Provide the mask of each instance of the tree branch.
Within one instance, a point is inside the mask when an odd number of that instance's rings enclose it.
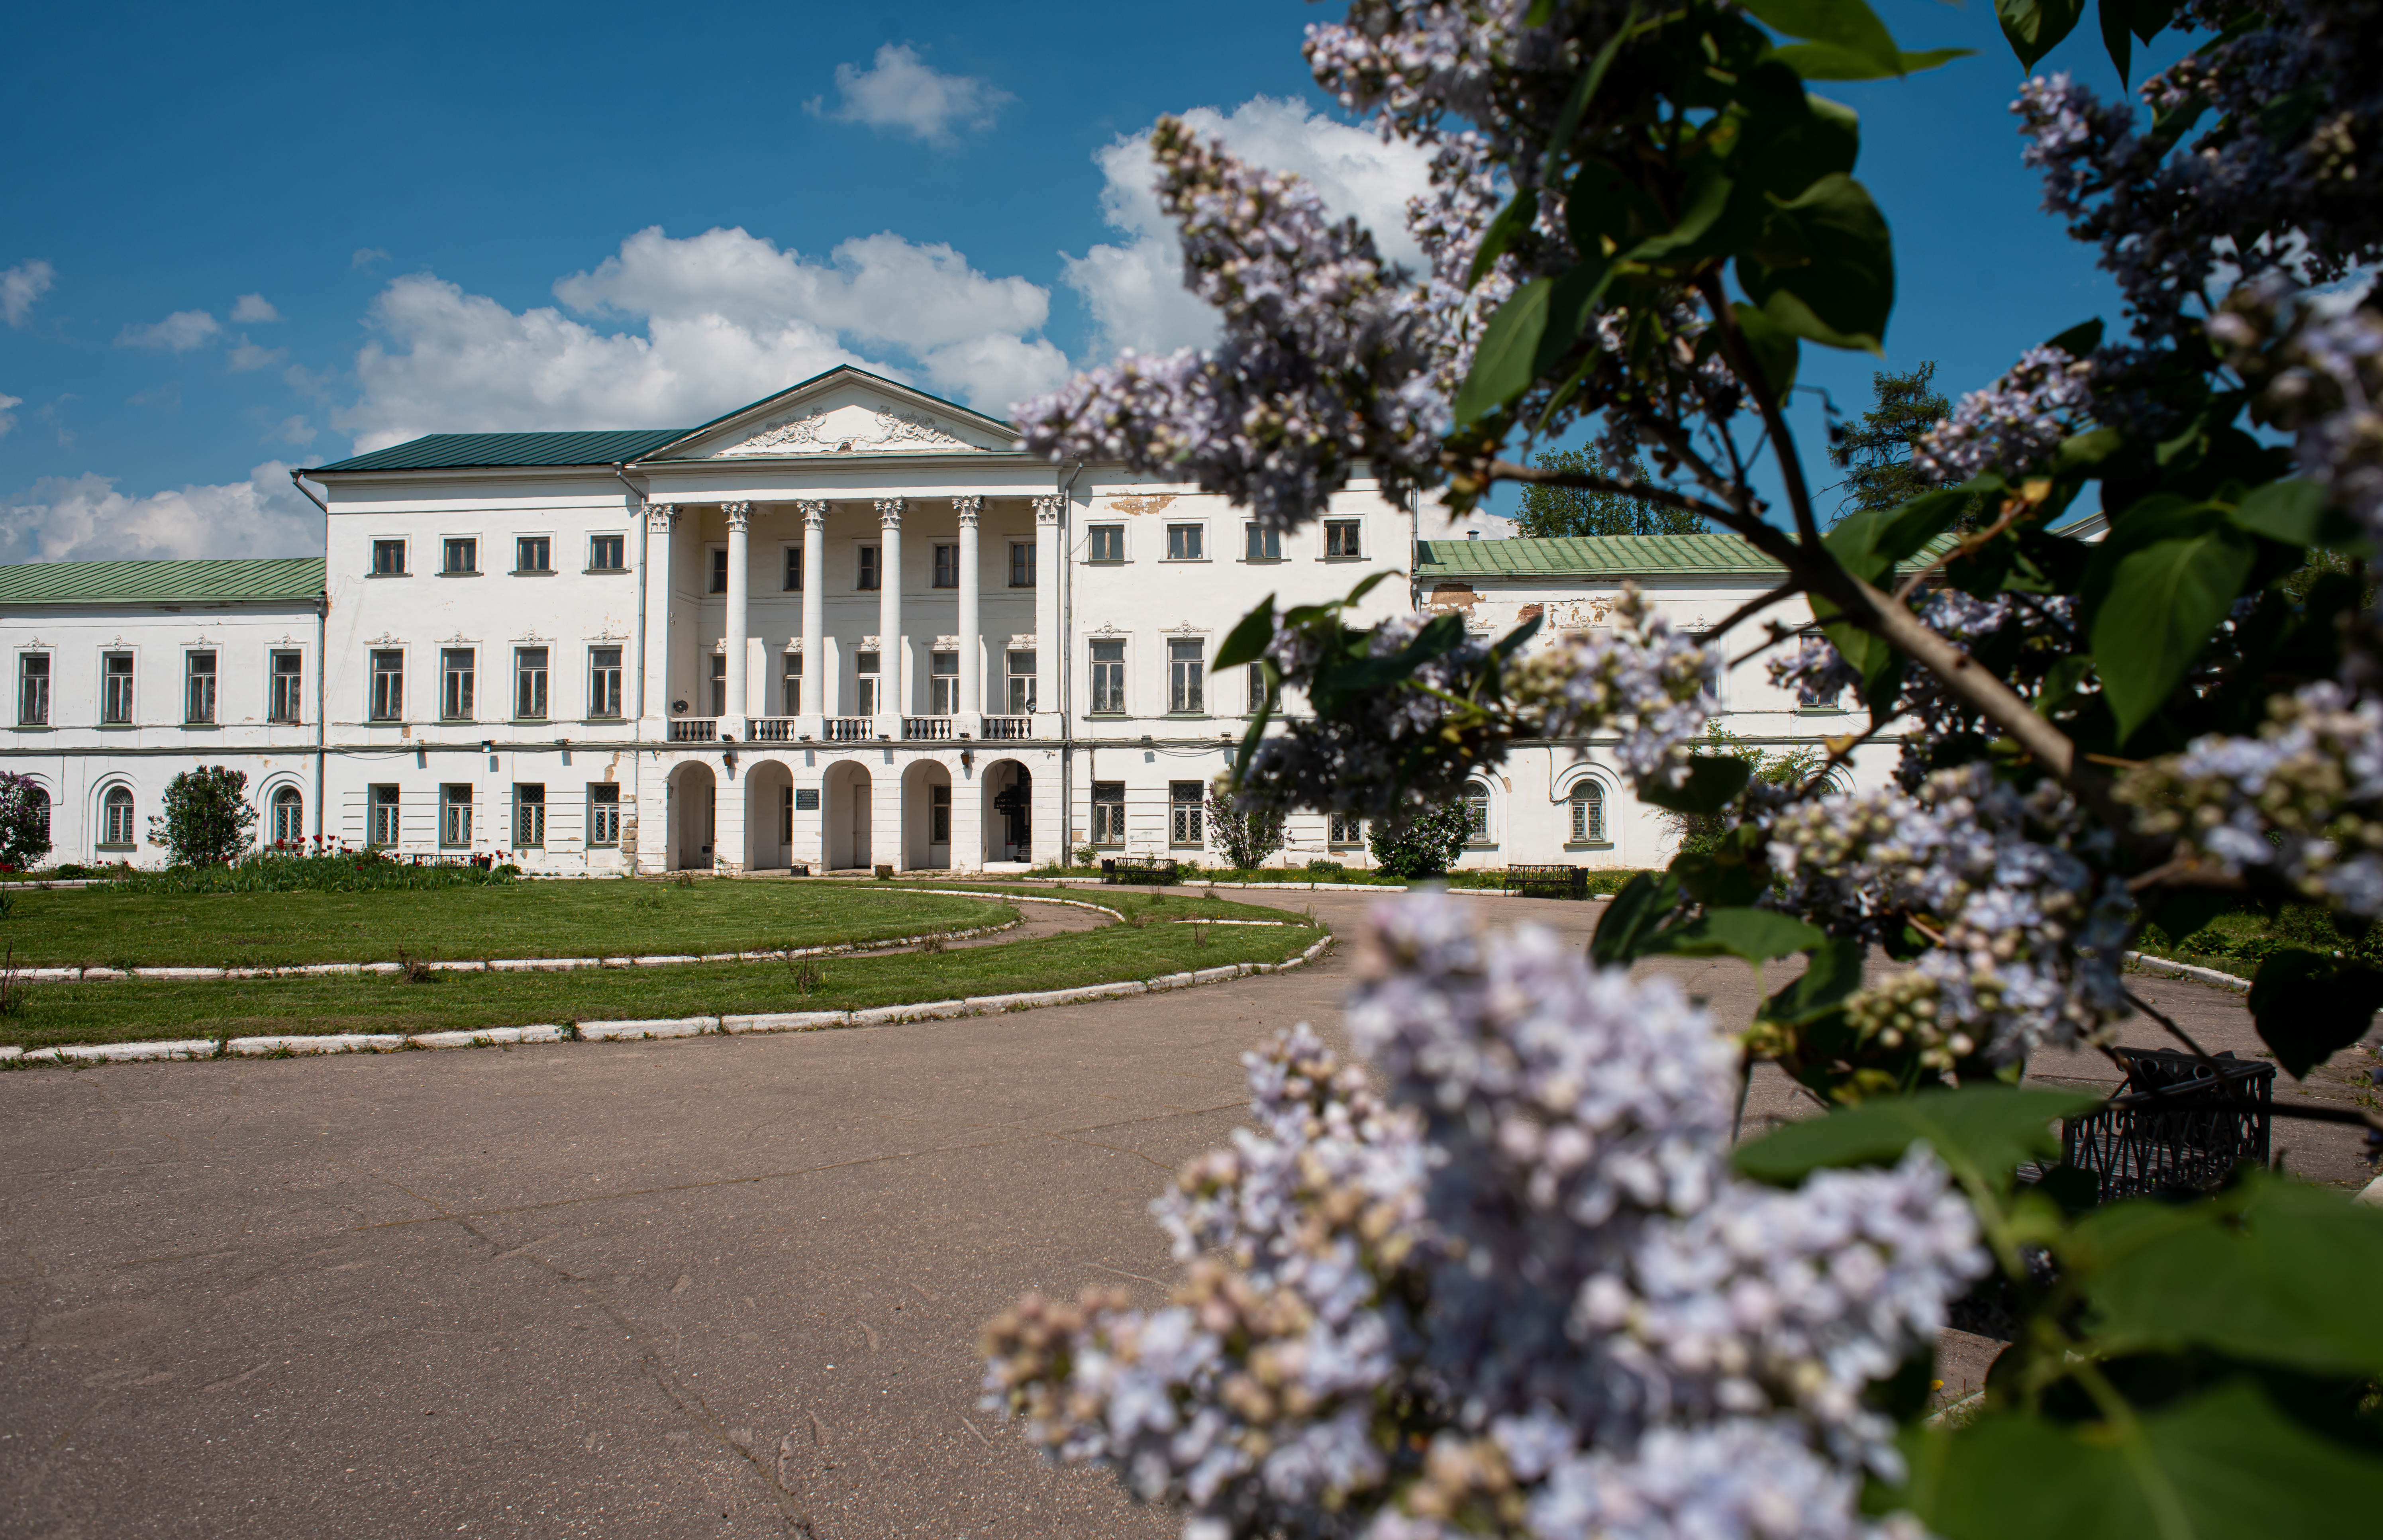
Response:
[[[1816,549],[1821,541],[1811,508],[1810,496],[1795,447],[1776,401],[1771,397],[1747,351],[1717,270],[1708,270],[1698,285],[1720,328],[1724,357],[1756,405],[1772,446],[1802,546]]]
[[[1737,517],[1728,510],[1659,486],[1586,474],[1541,469],[1493,458],[1481,472],[1488,480],[1504,480],[1625,496],[1685,511],[1726,523]]]

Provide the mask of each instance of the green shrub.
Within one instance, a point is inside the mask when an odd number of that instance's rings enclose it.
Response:
[[[1325,859],[1311,859],[1305,865],[1305,870],[1313,876],[1340,876],[1346,872],[1345,864],[1340,861]]]
[[[519,869],[511,865],[486,867],[465,864],[415,865],[393,859],[378,851],[339,848],[309,854],[279,850],[257,852],[229,864],[208,867],[176,866],[162,871],[125,870],[114,876],[111,885],[122,892],[153,893],[254,893],[259,892],[424,890],[510,884],[517,879]]]
[[[175,863],[204,868],[224,864],[249,848],[258,809],[244,797],[246,774],[223,766],[199,768],[179,773],[167,783],[163,799],[164,813],[152,818],[151,844],[165,845]]]
[[[1444,874],[1463,852],[1469,830],[1468,813],[1462,803],[1451,803],[1370,822],[1369,844],[1379,870],[1387,877],[1405,881]]]
[[[31,777],[12,771],[0,771],[0,869],[22,871],[34,867],[51,849],[48,797]]]

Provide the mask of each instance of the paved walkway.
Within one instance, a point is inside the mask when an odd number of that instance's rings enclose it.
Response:
[[[1164,1536],[1173,1526],[1125,1504],[1107,1476],[1050,1470],[974,1408],[977,1326],[1024,1291],[1119,1283],[1155,1301],[1172,1265],[1144,1207],[1183,1157],[1225,1140],[1244,1113],[1238,1054],[1277,1026],[1304,1017],[1336,1031],[1347,964],[1331,953],[1319,967],[1182,993],[880,1029],[522,1051],[130,1066],[0,1077],[0,1534],[18,1536],[737,1535]],[[1722,1015],[1740,1019],[1754,999],[1747,969],[1716,962],[1675,967]],[[1585,941],[1599,906],[1484,898],[1491,920],[1543,919]],[[2147,979],[2144,992],[2219,1019],[2241,1006],[2215,991]],[[1303,893],[1279,901],[1349,929],[1368,896]],[[1775,1078],[1756,1089],[1755,1119],[1799,1115],[1809,1103]]]

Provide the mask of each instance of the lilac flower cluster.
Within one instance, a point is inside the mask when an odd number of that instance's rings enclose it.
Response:
[[[2014,1062],[2043,1041],[2073,1042],[2126,1012],[2119,967],[2134,907],[2123,880],[2099,872],[2111,837],[2088,822],[2068,794],[2048,778],[2023,794],[1978,763],[1929,775],[1915,793],[1887,790],[1831,797],[1783,809],[1770,819],[1770,861],[1787,889],[1780,906],[1839,934],[1876,940],[1911,923],[1933,932],[1935,943],[1915,966],[1926,984],[1895,995],[1893,1009],[1927,997],[1947,1044],[1957,1032],[1995,1063]]]
[[[1431,385],[1412,290],[1354,220],[1332,223],[1314,189],[1296,177],[1251,168],[1173,119],[1162,119],[1152,134],[1162,205],[1179,223],[1188,288],[1222,313],[1225,338],[1215,351],[1186,350],[1163,360],[1127,356],[1019,409],[1025,448],[1052,458],[1118,461],[1142,471],[1189,475],[1279,528],[1315,517],[1363,459],[1393,497],[1435,473],[1438,437],[1447,425],[1445,400]]]
[[[1097,1292],[1068,1307],[1031,1299],[988,1331],[987,1400],[1059,1458],[1109,1462],[1140,1496],[1182,1507],[1187,1538],[1265,1534],[1452,1540],[1492,1514],[1496,1533],[1553,1540],[1624,1535],[1856,1537],[1874,1533],[1855,1512],[1862,1472],[1899,1473],[1886,1420],[1863,1407],[1860,1393],[1942,1329],[1947,1300],[1988,1267],[1969,1209],[1923,1147],[1889,1171],[1821,1173],[1794,1192],[1752,1187],[1726,1167],[1737,1051],[1670,981],[1594,972],[1550,931],[1485,940],[1455,901],[1433,894],[1377,910],[1350,1018],[1352,1041],[1390,1077],[1381,1099],[1303,1027],[1249,1060],[1255,1126],[1189,1166],[1156,1208],[1191,1275],[1170,1305],[1146,1313]]]
[[[2211,735],[2194,741],[2185,752],[2134,770],[2121,783],[2119,795],[2140,807],[2139,824],[2153,832],[2176,835],[2181,845],[2229,874],[2253,868],[2274,873],[2312,899],[2330,902],[2361,918],[2383,916],[2383,703],[2327,681],[2270,702],[2270,720],[2254,737]]]
[[[2296,455],[2303,473],[2328,488],[2333,501],[2364,524],[2370,540],[2383,539],[2383,315],[2370,302],[2348,309],[2321,305],[2273,277],[2238,288],[2209,323],[2210,336],[2227,349],[2229,363],[2259,388],[2258,405],[2264,420],[2297,430]]]
[[[1612,628],[1561,636],[1550,646],[1527,652],[1509,667],[1508,692],[1522,712],[1538,714],[1538,736],[1576,739],[1600,731],[1619,731],[1615,758],[1635,779],[1676,785],[1718,703],[1710,690],[1722,660],[1717,647],[1675,632],[1634,585],[1625,585],[1611,611]]]
[[[2061,349],[2047,346],[2031,350],[1993,386],[1965,395],[1951,413],[1914,442],[1913,463],[1924,476],[1950,485],[1993,470],[2015,480],[2043,463],[2063,438],[2081,425],[2093,409],[2092,363],[2077,360]]]

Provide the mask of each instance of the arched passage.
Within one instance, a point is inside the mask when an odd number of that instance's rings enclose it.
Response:
[[[857,762],[844,759],[829,767],[823,779],[821,812],[823,862],[827,869],[866,869],[872,865],[870,831],[873,815],[873,782],[868,768]]]
[[[667,865],[671,869],[711,869],[714,864],[714,830],[716,822],[716,779],[709,764],[691,760],[673,770],[666,783],[669,801],[667,822],[669,844]]]
[[[906,869],[946,869],[952,865],[953,785],[949,767],[934,760],[919,760],[906,769],[902,781],[903,864]]]
[[[1029,769],[1016,760],[1001,759],[988,765],[982,777],[984,859],[988,861],[1031,861],[1032,782]]]
[[[746,870],[784,869],[792,865],[792,773],[784,764],[774,759],[750,763],[744,776]]]

